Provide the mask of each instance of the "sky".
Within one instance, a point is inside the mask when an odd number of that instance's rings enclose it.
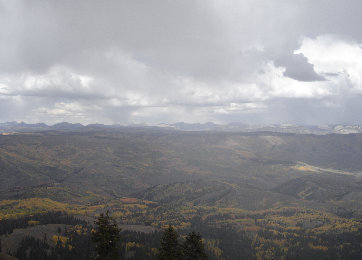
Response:
[[[210,122],[225,124],[232,122],[251,124],[362,124],[362,0],[183,0],[23,0],[0,0],[0,122],[19,121],[30,123],[44,122],[50,124],[61,122],[119,124],[201,123]]]

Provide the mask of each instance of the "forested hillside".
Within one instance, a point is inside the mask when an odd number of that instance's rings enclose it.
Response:
[[[292,259],[305,258],[327,259],[336,254],[342,259],[354,259],[362,254],[360,250],[362,223],[362,134],[336,135],[310,135],[271,133],[186,132],[157,128],[140,128],[106,129],[99,128],[90,130],[58,131],[48,131],[0,135],[0,226],[3,251],[16,255],[15,246],[9,246],[5,241],[13,241],[18,245],[25,236],[15,235],[20,230],[25,233],[33,234],[42,223],[38,216],[55,211],[60,211],[84,220],[84,228],[93,223],[95,216],[109,208],[118,223],[133,230],[143,231],[150,227],[155,232],[172,223],[183,235],[192,230],[198,231],[205,239],[205,248],[210,259],[240,259],[236,255],[261,259],[280,258]],[[150,254],[157,245],[150,246],[129,238],[132,246],[140,249],[128,257],[139,257],[142,248]],[[53,220],[43,225],[58,224],[74,226],[80,224],[60,222]],[[30,239],[21,243],[41,243]],[[70,237],[63,230],[59,236]],[[9,224],[18,221],[24,224]]]

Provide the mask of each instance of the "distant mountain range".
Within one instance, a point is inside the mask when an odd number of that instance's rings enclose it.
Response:
[[[286,133],[309,134],[323,135],[326,134],[345,134],[362,133],[362,125],[346,125],[342,124],[328,125],[302,125],[280,124],[250,125],[243,123],[236,122],[227,124],[216,124],[211,122],[203,123],[193,123],[193,124],[181,122],[170,124],[149,125],[137,124],[124,126],[117,124],[113,125],[97,124],[93,124],[83,125],[79,123],[72,124],[74,123],[63,122],[52,125],[48,125],[44,123],[29,124],[22,122],[8,122],[4,123],[0,123],[0,133],[5,134],[10,134],[16,132],[52,131],[83,131],[107,129],[123,129],[127,127],[132,128],[164,128],[185,131],[205,131],[238,132],[271,132]]]

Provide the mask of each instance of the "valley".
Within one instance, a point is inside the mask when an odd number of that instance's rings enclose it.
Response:
[[[228,254],[229,246],[237,248],[241,245],[225,245],[224,232],[244,237],[250,247],[247,258],[266,259],[279,258],[296,259],[294,253],[307,254],[314,252],[321,260],[337,253],[343,258],[347,251],[354,256],[360,254],[362,223],[362,134],[337,135],[333,134],[321,135],[267,132],[186,131],[162,128],[125,127],[121,129],[98,128],[94,129],[48,130],[0,135],[0,221],[29,217],[50,212],[61,212],[88,221],[91,225],[96,215],[110,209],[113,216],[125,228],[147,227],[157,232],[171,223],[182,233],[197,229],[205,238],[206,248],[210,259],[238,259]],[[332,241],[348,237],[342,245]],[[22,232],[31,234],[31,227],[25,227]],[[7,239],[3,233],[2,242]]]

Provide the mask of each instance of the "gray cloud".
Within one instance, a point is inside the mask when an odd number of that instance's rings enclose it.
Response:
[[[317,74],[314,70],[314,65],[310,64],[305,57],[301,54],[293,54],[286,60],[282,63],[280,64],[285,66],[286,70],[284,73],[285,76],[295,79],[299,81],[321,81],[326,79],[322,76]]]
[[[225,122],[245,120],[256,123],[271,122],[339,122],[346,118],[351,122],[359,122],[360,118],[353,110],[359,107],[358,98],[362,88],[362,65],[356,61],[360,54],[357,48],[362,42],[362,32],[359,25],[362,21],[359,11],[362,7],[361,1],[319,1],[303,0],[291,1],[279,0],[213,1],[189,0],[177,1],[145,0],[121,1],[58,1],[22,0],[12,1],[0,0],[0,121],[26,120],[30,122],[42,121],[52,123],[62,121],[120,123],[147,122],[151,123],[184,121],[189,122],[203,122],[208,121]],[[333,55],[315,53],[317,49],[330,51]],[[334,60],[325,60],[330,55]]]

